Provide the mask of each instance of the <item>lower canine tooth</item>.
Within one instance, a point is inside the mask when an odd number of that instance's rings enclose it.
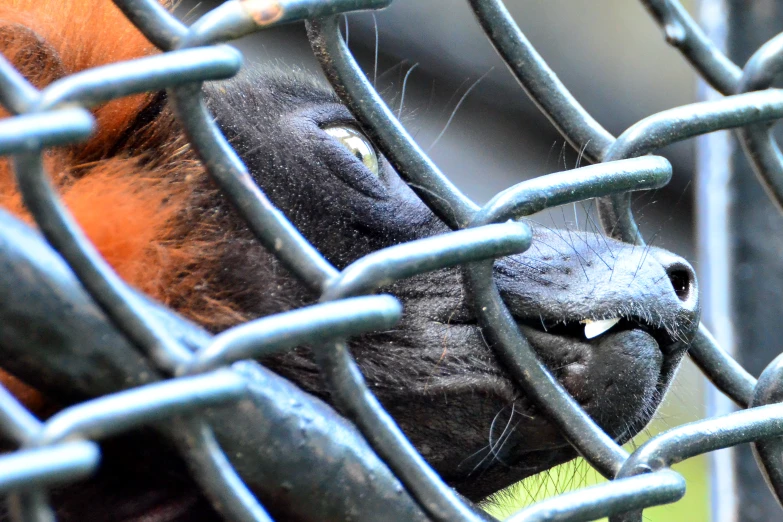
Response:
[[[610,329],[621,320],[618,316],[617,318],[598,320],[594,320],[586,319],[580,322],[585,324],[584,334],[587,339],[592,339],[604,333]]]

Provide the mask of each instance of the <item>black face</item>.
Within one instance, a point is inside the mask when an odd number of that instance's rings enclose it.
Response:
[[[625,441],[646,424],[659,403],[685,350],[687,338],[698,322],[698,299],[694,273],[686,261],[662,250],[637,248],[593,234],[537,228],[530,251],[495,262],[496,282],[505,301],[542,360],[586,410],[611,436]],[[446,480],[471,499],[478,499],[526,477],[576,456],[572,449],[513,383],[486,344],[464,288],[461,268],[429,273],[397,283],[387,289],[402,300],[406,314],[397,328],[352,341],[352,350],[371,387],[422,454]],[[333,94],[309,77],[267,73],[253,74],[208,90],[209,105],[229,140],[248,166],[259,186],[326,258],[340,268],[373,251],[399,243],[446,232],[448,228],[420,200],[381,157],[375,169],[354,120]],[[245,288],[240,306],[253,317],[309,303],[316,298],[294,281],[241,229],[226,265],[243,269],[226,271],[224,283]],[[313,393],[329,399],[306,350],[301,350],[266,363]],[[587,339],[584,320],[619,319],[608,331]]]

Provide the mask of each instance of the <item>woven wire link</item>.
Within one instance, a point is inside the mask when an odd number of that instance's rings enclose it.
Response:
[[[133,387],[69,407],[42,424],[4,389],[0,389],[0,430],[21,449],[0,457],[0,489],[9,493],[16,520],[41,521],[53,519],[47,488],[89,477],[100,461],[99,440],[144,425],[155,425],[176,443],[203,492],[226,519],[246,521],[271,520],[242,474],[217,442],[214,406],[244,403],[246,432],[277,434],[277,440],[236,441],[248,456],[241,469],[252,467],[254,449],[284,442],[273,421],[297,414],[277,408],[292,396],[307,403],[306,395],[269,379],[267,370],[245,360],[310,344],[338,407],[358,428],[371,449],[354,461],[370,470],[377,454],[395,475],[376,487],[392,491],[400,482],[412,500],[400,520],[415,520],[419,509],[436,521],[478,521],[484,518],[449,489],[420,456],[368,388],[345,340],[351,336],[392,327],[402,314],[399,302],[389,295],[368,295],[389,282],[450,266],[465,265],[476,306],[497,342],[497,355],[521,388],[557,425],[582,456],[612,481],[533,505],[509,520],[589,520],[611,515],[615,521],[641,520],[641,509],[678,500],[685,492],[685,481],[668,467],[674,462],[731,445],[758,441],[758,456],[779,499],[783,494],[782,442],[769,438],[783,435],[783,405],[779,405],[783,361],[774,361],[757,382],[722,350],[702,325],[690,353],[717,388],[747,410],[678,427],[651,439],[630,455],[605,434],[546,370],[511,317],[492,280],[493,259],[527,250],[532,240],[529,226],[512,220],[557,205],[598,197],[604,230],[625,241],[644,244],[630,209],[629,192],[658,188],[670,181],[671,165],[661,157],[647,155],[668,144],[720,129],[739,128],[743,146],[771,197],[783,208],[783,161],[766,123],[783,117],[783,92],[767,88],[783,63],[783,40],[779,36],[758,50],[743,71],[719,52],[675,0],[642,0],[669,40],[724,99],[675,108],[643,119],[616,139],[582,108],[526,39],[499,0],[468,0],[486,34],[520,84],[572,146],[596,164],[527,181],[503,191],[481,209],[456,188],[416,144],[365,78],[339,35],[338,13],[386,7],[392,0],[229,0],[187,27],[153,0],[114,0],[118,7],[163,53],[75,74],[37,91],[4,59],[0,59],[0,103],[14,115],[0,122],[0,154],[11,156],[23,200],[50,245],[62,256],[79,281],[137,353],[122,364],[141,364],[153,377]],[[319,304],[245,323],[213,337],[134,292],[104,262],[58,198],[41,157],[46,148],[83,141],[92,133],[94,122],[87,108],[119,97],[165,89],[192,146],[221,190],[239,211],[258,239],[296,276],[322,296]],[[242,66],[237,50],[220,44],[254,31],[295,20],[306,20],[313,50],[335,90],[392,165],[453,232],[390,247],[361,258],[339,272],[303,237],[252,181],[248,170],[219,131],[203,100],[202,82],[232,77]],[[336,431],[317,444],[337,459],[351,459],[345,448],[327,445]],[[286,469],[291,480],[308,476],[303,469]],[[354,494],[357,505],[373,499]],[[230,432],[223,431],[222,444],[231,443]]]

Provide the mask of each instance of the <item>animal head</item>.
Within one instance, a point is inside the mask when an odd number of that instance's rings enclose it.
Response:
[[[698,301],[693,271],[683,259],[660,249],[635,247],[596,234],[536,227],[530,251],[495,262],[495,279],[502,296],[541,359],[600,424],[616,438],[626,440],[646,424],[659,403],[684,351],[689,331],[697,324]],[[488,347],[465,289],[462,269],[454,267],[401,281],[385,289],[401,299],[406,313],[397,328],[352,340],[351,348],[374,391],[421,452],[442,476],[470,498],[479,498],[574,456],[567,443],[516,387]],[[208,90],[209,106],[226,136],[250,169],[256,182],[315,246],[338,268],[380,248],[449,231],[445,224],[434,215],[379,155],[376,160],[372,144],[363,137],[349,112],[329,90],[309,78],[269,70],[248,72],[236,79]],[[267,361],[276,370],[320,397],[329,397],[306,350]],[[226,286],[244,289],[243,311],[255,317],[269,312],[265,279],[241,280]],[[230,248],[237,267],[258,265],[257,274],[274,265],[261,248]],[[587,340],[584,321],[620,318],[608,332]],[[276,299],[302,295],[287,288]],[[233,276],[244,278],[242,270],[231,270]]]
[[[84,146],[52,151],[45,162],[66,204],[105,258],[131,284],[215,333],[246,320],[305,306],[319,298],[293,276],[257,240],[210,179],[189,146],[162,92],[109,103],[97,109],[98,133]],[[686,261],[661,249],[633,247],[596,234],[536,227],[531,250],[495,262],[495,281],[512,314],[546,366],[610,435],[626,441],[648,422],[670,382],[698,319],[698,299],[694,273]],[[416,276],[383,289],[397,296],[405,306],[403,320],[393,329],[352,339],[349,344],[370,386],[420,452],[446,480],[469,498],[477,499],[575,456],[569,444],[518,388],[488,346],[466,291],[461,267]],[[396,174],[329,88],[308,74],[267,68],[247,71],[232,81],[206,86],[206,101],[224,134],[247,165],[256,183],[315,247],[338,269],[377,249],[446,232],[447,228]],[[13,2],[0,11],[0,43],[4,54],[38,86],[85,68],[150,53],[152,47],[105,1],[99,11],[66,2],[54,20],[34,2]],[[305,346],[261,362],[327,402],[330,397]],[[25,217],[7,163],[0,170],[2,206]],[[596,321],[611,320],[612,328],[595,336]],[[103,49],[121,49],[123,54],[110,57]]]

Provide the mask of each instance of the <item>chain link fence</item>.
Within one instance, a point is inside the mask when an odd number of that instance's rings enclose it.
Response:
[[[129,389],[71,406],[42,423],[5,390],[0,389],[0,429],[21,448],[0,457],[0,488],[8,494],[17,520],[52,520],[48,489],[90,476],[100,463],[99,440],[145,425],[155,425],[174,441],[206,496],[227,520],[255,521],[272,520],[257,499],[265,484],[252,470],[266,466],[260,476],[283,477],[292,484],[317,483],[320,476],[338,476],[318,498],[292,498],[303,520],[349,519],[351,513],[384,513],[399,520],[478,521],[487,518],[448,488],[419,455],[367,387],[345,340],[361,333],[393,327],[402,310],[396,298],[369,293],[390,282],[447,266],[464,265],[478,313],[496,342],[496,353],[525,394],[532,398],[584,458],[611,481],[536,504],[510,517],[510,521],[591,520],[610,515],[612,522],[641,520],[643,508],[677,501],[684,494],[686,483],[669,465],[706,452],[750,442],[777,498],[783,494],[783,406],[778,405],[783,361],[775,359],[757,381],[718,347],[702,326],[689,351],[709,380],[744,410],[675,428],[648,441],[630,455],[602,431],[544,368],[507,311],[492,281],[492,259],[525,251],[533,240],[528,224],[511,220],[557,205],[599,197],[603,228],[622,241],[644,245],[630,209],[629,192],[662,187],[672,175],[668,161],[650,154],[667,144],[723,129],[737,128],[745,151],[772,200],[783,206],[783,158],[770,132],[770,122],[783,117],[783,91],[769,87],[783,64],[783,35],[763,45],[742,70],[719,52],[676,1],[642,0],[668,40],[706,81],[726,97],[676,108],[647,117],[615,138],[580,106],[519,30],[499,0],[468,0],[481,26],[520,84],[571,145],[595,165],[521,182],[479,208],[448,180],[413,141],[358,68],[339,33],[339,13],[386,7],[392,0],[230,0],[186,27],[154,0],[115,0],[116,4],[162,54],[76,73],[40,91],[31,86],[6,60],[0,60],[0,103],[14,115],[0,122],[0,153],[11,156],[22,197],[50,246],[68,263],[69,272],[54,252],[7,215],[3,215],[3,269],[16,278],[13,295],[49,319],[65,306],[73,312],[58,320],[64,334],[97,351],[106,345],[112,371],[94,376],[108,389],[117,389],[114,379],[131,384]],[[123,96],[165,89],[190,142],[218,186],[240,212],[256,236],[295,276],[322,295],[318,305],[250,321],[213,337],[130,289],[102,260],[60,202],[42,165],[45,149],[86,139],[95,125],[88,108]],[[339,271],[320,255],[259,190],[205,108],[201,83],[231,77],[241,68],[240,54],[222,43],[265,27],[305,19],[312,47],[334,89],[397,172],[454,232],[387,248],[364,257]],[[312,401],[307,394],[247,359],[291,349],[309,343],[334,400],[352,424]],[[31,356],[46,357],[46,344],[29,340],[24,347]],[[271,448],[279,458],[270,464],[257,458],[258,448]],[[112,324],[91,313],[90,297],[99,305]],[[344,471],[352,466],[373,480],[369,484]],[[306,443],[292,435],[308,424]],[[35,287],[35,278],[52,282],[43,289]]]

